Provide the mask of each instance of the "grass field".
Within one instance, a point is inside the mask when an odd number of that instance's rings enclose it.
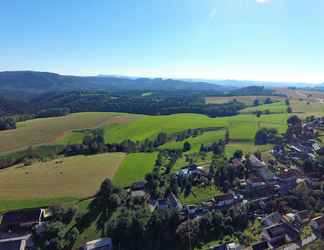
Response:
[[[248,105],[252,105],[255,99],[258,99],[262,104],[265,100],[265,99],[269,97],[270,98],[273,100],[283,100],[283,97],[277,96],[228,96],[230,97],[224,96],[226,97],[206,97],[205,99],[206,103],[211,104],[220,104],[228,102],[235,100],[234,99],[240,102],[244,103]]]
[[[160,132],[172,133],[182,131],[191,128],[198,128],[211,127],[228,128],[232,139],[252,140],[254,138],[256,130],[260,127],[276,127],[280,132],[284,132],[286,128],[286,123],[288,116],[287,114],[279,114],[265,115],[258,118],[254,115],[240,115],[228,117],[210,118],[204,115],[194,114],[175,114],[177,115],[159,116],[146,116],[136,120],[129,124],[111,125],[104,126],[104,130],[106,135],[106,140],[110,142],[120,142],[126,138],[140,141],[149,138],[153,138]]]
[[[220,139],[224,139],[225,135],[225,131],[226,130],[222,129],[221,130],[208,132],[203,133],[203,134],[196,137],[191,137],[183,141],[179,141],[177,142],[175,141],[167,143],[159,147],[162,149],[182,149],[185,141],[189,142],[191,145],[191,151],[199,151],[201,144],[203,144],[208,145],[218,141]]]
[[[62,117],[35,119],[17,123],[17,129],[13,130],[0,131],[0,152],[12,151],[25,148],[29,146],[35,145],[52,143],[59,138],[64,138],[64,135],[69,132],[76,129],[92,128],[104,125],[105,124],[127,124],[140,116],[127,114],[98,112],[90,113],[84,112],[86,113],[76,113]]]
[[[101,182],[107,177],[112,178],[124,159],[126,155],[122,153],[113,153],[109,154],[100,154],[92,156],[78,156],[59,159],[43,163],[36,163],[31,166],[16,166],[6,169],[0,170],[0,200],[5,200],[8,202],[11,200],[19,200],[44,199],[68,197],[75,197],[77,198],[91,196],[97,191]]]
[[[69,203],[77,200],[76,198],[70,197],[65,197],[61,198],[42,198],[24,199],[20,200],[14,199],[16,200],[10,199],[8,200],[0,199],[0,214],[3,212],[11,210],[20,209],[30,208],[39,207],[47,207],[47,206],[60,204]]]
[[[144,180],[146,174],[150,172],[153,169],[157,154],[158,153],[135,153],[133,154],[128,154],[126,158],[121,165],[113,179],[113,183],[118,186],[123,187],[125,187],[129,185],[134,182]]]
[[[241,114],[245,114],[254,113],[257,111],[261,111],[263,112],[267,110],[271,113],[286,113],[287,111],[287,107],[288,107],[285,103],[281,101],[282,102],[277,102],[269,104],[265,104],[253,107],[246,108],[240,111]]]
[[[233,142],[226,145],[225,150],[225,154],[228,158],[229,157],[233,156],[234,152],[239,149],[243,151],[244,154],[248,154],[253,153],[259,150],[261,152],[266,152],[272,149],[273,147],[274,146],[270,144],[264,145],[256,145],[253,143],[235,143]]]
[[[223,193],[214,186],[209,186],[211,187],[194,187],[192,188],[192,192],[188,197],[184,197],[183,192],[180,196],[180,199],[182,203],[187,204],[198,204],[204,201],[206,201],[213,198],[214,196],[222,194]]]

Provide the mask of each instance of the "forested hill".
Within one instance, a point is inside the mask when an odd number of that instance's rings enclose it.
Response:
[[[0,96],[0,117],[6,115],[10,115],[17,114],[26,113],[30,111],[30,107],[29,104],[21,101],[13,100],[9,100],[5,98],[2,96]]]
[[[4,72],[0,72],[0,91],[22,91],[34,94],[40,94],[46,92],[62,91],[85,90],[99,91],[97,90],[110,91],[137,90],[149,90],[154,91],[165,90],[170,91],[174,90],[211,91],[223,91],[225,87],[219,85],[201,82],[190,82],[178,80],[155,78],[154,79],[148,78],[139,78],[135,79],[124,77],[102,76],[88,76],[90,77],[75,76],[61,75],[53,73],[29,71],[8,71]]]

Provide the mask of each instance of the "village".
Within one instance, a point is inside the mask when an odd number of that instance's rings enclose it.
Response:
[[[286,197],[299,185],[304,185],[312,189],[322,188],[324,177],[318,169],[311,167],[305,171],[305,162],[313,162],[322,152],[317,132],[324,127],[324,119],[312,117],[309,121],[299,124],[292,120],[286,135],[293,133],[281,143],[274,146],[271,152],[271,159],[263,160],[259,154],[250,154],[247,159],[244,155],[229,160],[232,167],[239,170],[243,166],[248,166],[248,175],[240,180],[238,187],[232,188],[223,194],[197,204],[182,204],[179,198],[173,193],[162,199],[154,199],[148,195],[146,182],[142,181],[134,183],[126,189],[130,196],[145,199],[150,208],[151,212],[158,209],[176,209],[189,220],[197,220],[210,211],[218,210],[222,211],[234,207],[249,207],[248,217],[261,222],[262,230],[257,236],[260,240],[247,247],[234,242],[209,247],[210,250],[233,250],[250,249],[255,250],[278,249],[294,250],[301,249],[318,239],[324,238],[324,216],[309,209],[282,209],[279,206],[276,212],[273,208],[273,201]],[[51,215],[50,210],[42,208],[10,211],[2,215],[0,221],[0,250],[34,250],[32,232],[41,233]],[[208,178],[208,171],[204,168],[191,163],[177,172],[175,178],[179,181],[190,176],[198,181]],[[110,237],[93,240],[83,245],[80,250],[113,250],[113,241]],[[303,168],[299,162],[304,162]]]

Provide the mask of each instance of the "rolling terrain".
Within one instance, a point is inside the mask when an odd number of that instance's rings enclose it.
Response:
[[[17,129],[11,130],[0,131],[0,153],[24,149],[30,146],[34,146],[42,144],[48,144],[52,143],[60,138],[63,138],[65,134],[73,130],[76,130],[93,128],[107,124],[126,124],[137,118],[139,116],[134,115],[115,113],[102,113],[98,112],[88,113],[75,113],[68,116],[49,118],[34,119],[17,123]]]

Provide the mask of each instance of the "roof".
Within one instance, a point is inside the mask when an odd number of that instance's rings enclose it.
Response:
[[[232,164],[234,167],[238,167],[241,166],[241,160],[236,158],[232,159]]]
[[[309,211],[307,210],[304,210],[297,212],[296,215],[301,221],[309,220],[310,219],[310,215],[311,215]]]
[[[280,223],[282,224],[277,224],[264,229],[269,233],[270,237],[275,238],[273,237],[284,236],[286,234],[286,230],[284,226],[284,224]]]
[[[135,191],[131,191],[131,196],[134,197],[144,197],[146,193],[144,193],[146,192],[141,190],[137,190]]]
[[[296,172],[294,171],[288,170],[284,170],[286,171],[282,171],[278,176],[278,177],[283,178],[289,178],[293,177],[297,178]]]
[[[21,237],[5,239],[0,240],[0,250],[25,250],[27,242],[27,239],[30,237],[28,236],[25,236]]]
[[[42,209],[38,208],[36,209],[29,209],[13,211],[3,214],[2,218],[1,225],[13,225],[17,224],[34,223],[39,223],[40,218],[43,211]]]
[[[94,240],[86,243],[82,248],[85,250],[103,250],[111,248],[112,244],[112,242],[111,238],[99,238],[101,239]]]
[[[270,225],[276,224],[280,222],[281,220],[281,214],[278,212],[274,212],[265,217],[262,221],[262,223]],[[266,223],[266,220],[269,220],[270,222],[270,224]]]
[[[247,179],[247,182],[253,184],[260,183],[264,183],[265,185],[263,178],[259,177],[251,177]]]
[[[228,250],[227,245],[225,244],[223,244],[218,246],[212,247],[211,246],[210,250]]]
[[[136,191],[145,189],[145,182],[143,181],[138,181],[140,182],[136,182],[131,185],[131,189],[132,191]]]
[[[216,196],[214,198],[216,202],[224,201],[234,199],[234,195],[230,193],[227,194]]]
[[[14,240],[16,241],[12,241],[0,242],[0,250],[23,250],[26,248],[24,247],[26,244],[24,240]]]
[[[324,216],[321,216],[317,217],[311,220],[317,223],[319,225],[320,229],[323,229],[324,227]]]
[[[267,242],[265,241],[257,243],[253,245],[252,244],[252,249],[255,250],[265,250],[269,249],[269,246]]]
[[[169,203],[172,208],[175,208],[182,209],[182,205],[179,199],[172,193],[171,192],[167,198]]]
[[[249,158],[251,164],[255,167],[263,167],[267,165],[262,161],[257,158],[254,154],[251,154]]]

